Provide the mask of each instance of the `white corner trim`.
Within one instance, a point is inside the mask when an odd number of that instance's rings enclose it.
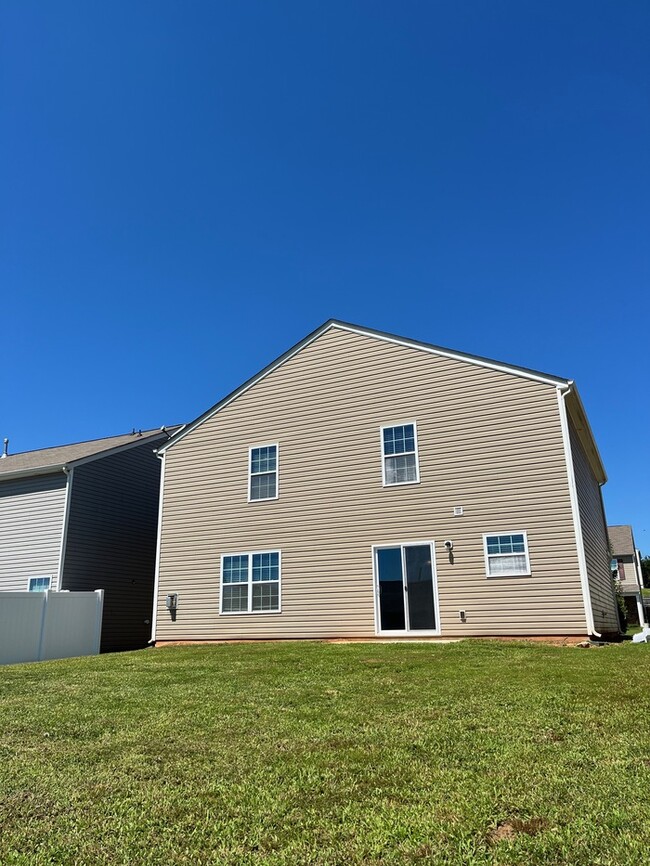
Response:
[[[160,573],[160,564],[162,529],[163,505],[164,493],[165,453],[156,455],[161,460],[160,473],[159,500],[157,530],[155,572],[154,584],[151,637],[149,643],[155,643],[156,635],[158,598]]]
[[[63,470],[66,476],[66,492],[64,508],[64,516],[58,567],[58,573],[56,581],[56,587],[59,591],[63,589],[63,572],[66,550],[72,495],[73,476],[74,468],[69,469],[63,465]]]
[[[643,588],[643,575],[641,563],[640,549],[635,548],[634,559],[636,580],[640,592]]]
[[[557,387],[557,396],[568,481],[571,506],[577,550],[579,569],[588,634],[600,637],[600,633],[595,630],[589,586],[587,567],[582,530],[570,439],[565,399],[571,391],[571,388],[563,389]]]

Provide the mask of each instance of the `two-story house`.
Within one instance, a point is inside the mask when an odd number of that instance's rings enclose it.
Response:
[[[155,568],[157,518],[159,509],[160,463],[153,450],[169,438],[165,428],[7,455],[0,458],[0,591],[105,590],[101,640],[102,652],[145,647],[150,637]]]
[[[640,559],[640,554],[635,544],[631,525],[613,525],[608,527],[608,534],[612,559],[612,566],[615,566],[615,574],[619,584],[619,590],[625,602],[628,620],[628,624],[636,626],[647,624],[642,593],[643,584]]]
[[[153,637],[156,642],[223,639],[617,635],[619,629],[600,486],[607,479],[574,382],[566,379],[336,321],[330,320],[158,448],[164,465]]]

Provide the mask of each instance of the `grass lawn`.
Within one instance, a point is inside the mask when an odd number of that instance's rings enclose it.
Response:
[[[647,684],[650,647],[630,644],[590,650],[479,641],[453,644],[253,644],[173,648],[3,668],[0,689],[0,863],[4,866],[47,864],[133,866],[297,864],[554,864],[634,866],[650,862],[650,698]]]

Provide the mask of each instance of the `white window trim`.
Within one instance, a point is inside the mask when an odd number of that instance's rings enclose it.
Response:
[[[493,579],[505,579],[513,577],[531,576],[531,570],[528,545],[527,532],[523,530],[500,530],[486,533],[483,534],[483,538],[484,556],[486,577]],[[525,548],[524,552],[526,560],[526,571],[512,572],[500,574],[491,574],[489,568],[489,558],[495,556],[520,556],[520,553],[514,554],[488,554],[487,547],[487,537],[501,536],[504,535],[523,535]]]
[[[275,500],[279,498],[279,443],[274,442],[258,444],[249,447],[248,456],[248,503],[255,503]],[[266,472],[262,473],[252,473],[251,469],[252,463],[252,451],[256,449],[274,447],[276,448],[276,466],[275,470],[276,480],[276,496],[251,499],[251,488],[253,475],[270,474]]]
[[[373,579],[373,586],[375,621],[375,632],[376,636],[415,637],[433,637],[442,635],[439,604],[435,543],[432,539],[422,541],[413,541],[376,544],[371,547]],[[401,548],[403,575],[403,583],[406,579],[405,564],[405,548],[414,546],[430,546],[431,552],[432,579],[434,600],[434,613],[438,629],[431,630],[411,629],[399,630],[381,630],[381,617],[379,595],[379,589],[378,551],[382,549]],[[405,622],[407,622],[409,614],[406,601],[405,610]]]
[[[48,591],[52,589],[53,583],[53,579],[52,575],[35,575],[29,577],[27,581],[27,591],[32,592],[30,588],[31,582],[35,580],[41,580],[45,579],[49,580],[49,583],[47,589],[41,591]]]
[[[394,487],[412,485],[420,483],[419,457],[419,452],[417,422],[413,420],[408,420],[382,425],[380,428],[380,447],[382,470],[382,487]],[[406,425],[412,425],[414,429],[414,452],[404,452],[400,454],[390,455],[386,455],[384,451],[384,430]],[[416,475],[415,481],[408,481],[393,483],[388,483],[386,479],[386,458],[401,456],[405,456],[412,453],[415,453]]]
[[[220,571],[220,583],[219,616],[277,615],[282,612],[282,552],[278,549],[260,550],[221,554]],[[254,554],[278,553],[278,608],[274,610],[252,610],[252,588],[254,584],[252,577]],[[224,558],[247,555],[248,559],[248,579],[247,583],[248,589],[248,611],[223,611],[223,590],[224,586],[223,577]],[[242,581],[238,583],[224,584],[227,586],[244,585]],[[257,583],[269,583],[273,581],[265,581]]]

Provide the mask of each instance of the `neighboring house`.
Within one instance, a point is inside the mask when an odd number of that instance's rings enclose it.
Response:
[[[629,625],[641,625],[647,622],[644,609],[642,592],[643,584],[639,550],[635,546],[631,525],[608,526],[608,532],[612,564],[612,570],[617,578],[620,590],[626,605],[628,621]]]
[[[153,450],[170,437],[165,431],[155,430],[10,455],[0,459],[0,590],[24,591],[105,589],[101,651],[128,649],[145,646],[150,638],[160,477],[160,463]]]
[[[619,629],[600,486],[607,479],[573,381],[331,320],[176,434],[158,450],[164,462],[155,619],[152,637],[155,641],[269,638],[340,638],[507,635],[618,635]]]

